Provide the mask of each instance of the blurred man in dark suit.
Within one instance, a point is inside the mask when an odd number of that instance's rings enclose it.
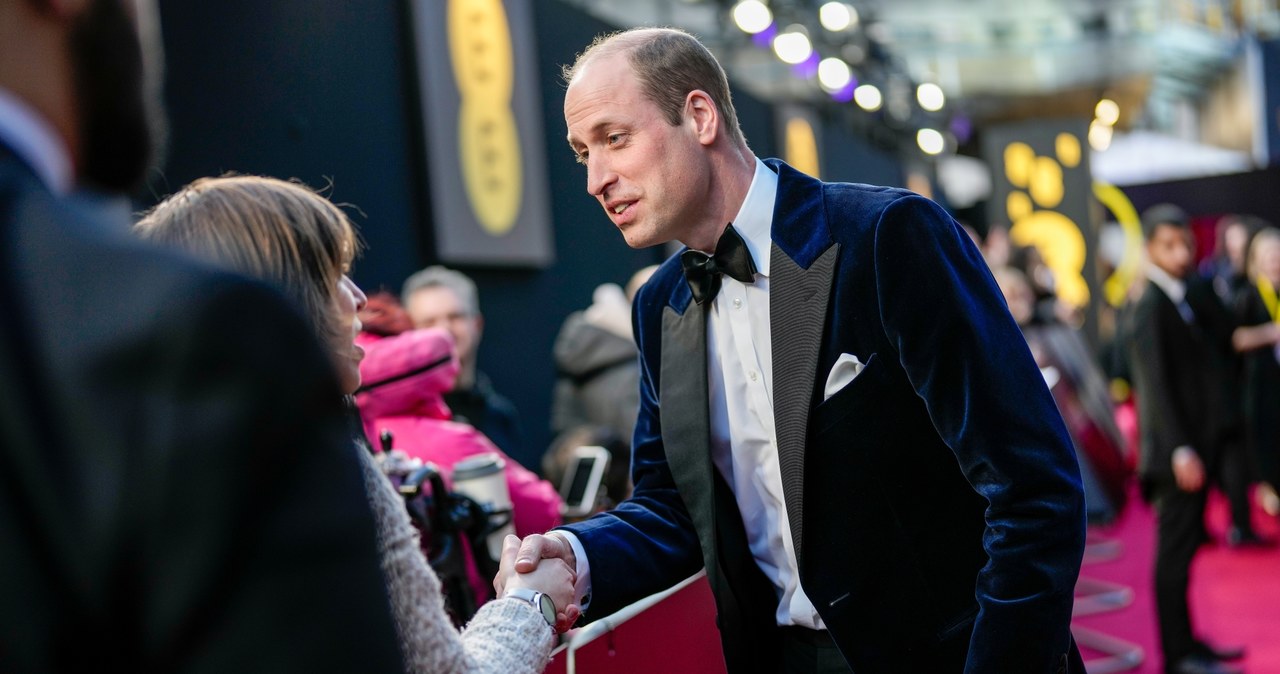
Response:
[[[156,99],[148,78],[156,26],[155,6],[141,0],[0,0],[0,526],[0,671],[395,671],[401,668],[356,459],[345,440],[336,377],[296,312],[265,287],[142,247],[126,237],[127,228],[74,190],[120,193],[137,185],[152,156]]]
[[[1185,213],[1175,206],[1163,203],[1142,214],[1148,259],[1146,290],[1133,308],[1127,343],[1141,430],[1141,463],[1138,470],[1144,495],[1154,504],[1157,516],[1157,545],[1154,574],[1159,627],[1167,672],[1185,674],[1219,674],[1239,671],[1220,662],[1242,656],[1240,649],[1217,649],[1193,637],[1187,598],[1191,560],[1206,536],[1203,522],[1208,478],[1234,443],[1240,443],[1239,404],[1232,402],[1233,388],[1229,358],[1231,325],[1210,284],[1193,279],[1194,243]]]

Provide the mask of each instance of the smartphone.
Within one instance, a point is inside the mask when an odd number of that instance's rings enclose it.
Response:
[[[561,485],[560,491],[563,502],[563,514],[567,517],[582,517],[590,514],[594,511],[599,491],[610,461],[610,453],[602,446],[581,446],[574,450]]]

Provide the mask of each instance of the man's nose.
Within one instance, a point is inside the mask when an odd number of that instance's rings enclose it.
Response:
[[[587,166],[588,178],[588,193],[594,196],[602,197],[612,183],[616,181],[616,175],[606,161],[592,157],[588,158]]]

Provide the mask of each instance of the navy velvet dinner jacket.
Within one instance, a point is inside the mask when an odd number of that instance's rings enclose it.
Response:
[[[1072,443],[1045,383],[981,256],[956,223],[933,202],[905,190],[817,181],[774,159],[766,162],[780,176],[772,229],[770,300],[776,433],[785,499],[803,584],[839,649],[856,672],[1083,672],[1069,629],[1073,589],[1083,552],[1085,526],[1083,494]],[[731,491],[710,459],[704,309],[693,303],[676,255],[666,262],[639,294],[634,307],[635,334],[642,353],[641,407],[633,444],[633,496],[614,510],[568,527],[580,538],[592,567],[590,618],[600,617],[706,567],[716,601],[725,659],[731,671],[765,671],[777,661],[779,640],[774,622],[779,592],[755,565]],[[855,354],[866,368],[830,399],[822,399],[826,376],[842,353]]]

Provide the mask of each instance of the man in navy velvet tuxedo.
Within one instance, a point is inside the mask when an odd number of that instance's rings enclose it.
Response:
[[[730,671],[875,672],[1083,672],[1068,626],[1084,540],[1083,496],[1072,445],[1045,384],[980,255],[960,227],[935,204],[906,190],[817,181],[776,160],[759,161],[742,138],[721,66],[695,38],[674,29],[640,29],[597,40],[567,72],[565,111],[570,146],[587,169],[587,188],[633,248],[678,240],[688,248],[666,262],[636,297],[635,332],[642,356],[641,407],[633,441],[634,496],[610,512],[523,543],[518,568],[532,568],[539,558],[562,557],[578,567],[587,618],[602,616],[705,568],[716,600],[725,659]]]

